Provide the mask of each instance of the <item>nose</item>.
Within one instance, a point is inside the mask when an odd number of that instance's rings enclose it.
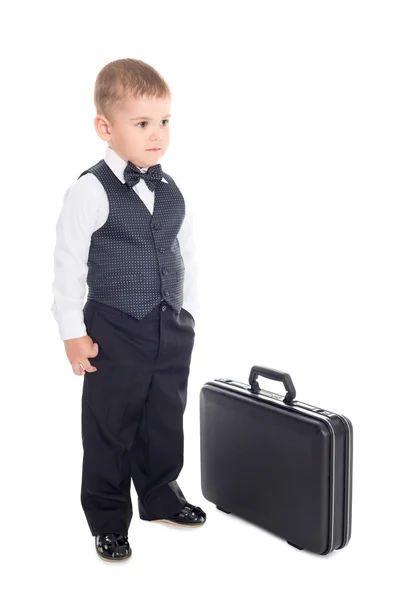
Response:
[[[151,135],[151,139],[155,141],[163,139],[162,138],[161,132],[156,126],[156,129],[154,131],[152,137]]]

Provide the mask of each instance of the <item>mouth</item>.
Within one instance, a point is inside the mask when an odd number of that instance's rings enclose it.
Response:
[[[146,150],[148,151],[158,151],[162,149],[160,148],[153,148],[151,149]]]

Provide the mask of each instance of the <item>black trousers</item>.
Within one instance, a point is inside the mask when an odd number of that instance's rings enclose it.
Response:
[[[183,466],[184,450],[183,417],[187,399],[187,388],[191,357],[195,335],[195,323],[191,314],[183,308],[178,314],[164,301],[141,321],[114,308],[89,299],[84,306],[84,318],[88,335],[100,346],[98,355],[88,360],[99,370],[84,374],[82,401],[82,432],[83,454],[81,501],[92,535],[111,532],[127,534],[132,516],[131,477],[137,493],[140,519],[149,520],[167,517],[179,511],[186,499],[176,480]]]

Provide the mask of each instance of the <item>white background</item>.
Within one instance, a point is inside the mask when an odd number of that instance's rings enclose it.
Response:
[[[399,173],[399,3],[376,1],[176,2],[114,2],[24,3],[2,8],[2,136],[1,219],[2,295],[2,507],[1,540],[3,588],[9,587],[7,598],[106,598],[125,597],[146,598],[352,598],[356,593],[392,599],[398,594],[399,524],[399,351],[398,235]],[[102,158],[105,144],[94,134],[93,80],[105,63],[124,57],[140,58],[158,69],[172,89],[171,145],[161,165],[184,188],[194,209],[200,276],[201,311],[197,320],[185,423],[185,463],[179,482],[188,500],[207,511],[207,525],[195,530],[139,521],[132,487],[134,514],[129,534],[133,557],[124,563],[112,564],[99,560],[80,502],[81,460],[80,402],[83,379],[72,374],[51,311],[55,226],[65,189],[75,181],[81,172]],[[258,527],[219,511],[202,496],[200,481],[199,395],[202,384],[222,376],[245,382],[254,363],[289,372],[299,400],[347,415],[354,425],[353,531],[349,546],[326,557],[297,550]],[[261,388],[283,393],[283,385],[259,377]]]

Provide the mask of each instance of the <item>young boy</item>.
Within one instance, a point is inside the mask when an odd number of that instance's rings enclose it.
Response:
[[[82,399],[82,433],[83,455],[81,501],[99,556],[112,562],[131,556],[128,531],[132,516],[131,477],[138,495],[140,519],[193,527],[205,524],[206,513],[187,501],[176,480],[183,466],[183,415],[186,407],[188,378],[195,335],[195,317],[197,309],[196,266],[191,216],[183,196],[171,176],[162,171],[159,161],[166,152],[170,141],[169,125],[171,94],[166,82],[155,69],[140,60],[122,59],[107,64],[97,75],[94,96],[97,115],[94,122],[97,135],[108,144],[104,159],[82,173],[65,195],[56,230],[54,301],[51,309],[57,321],[68,358],[76,375],[84,375]],[[87,281],[87,301],[83,307]]]

